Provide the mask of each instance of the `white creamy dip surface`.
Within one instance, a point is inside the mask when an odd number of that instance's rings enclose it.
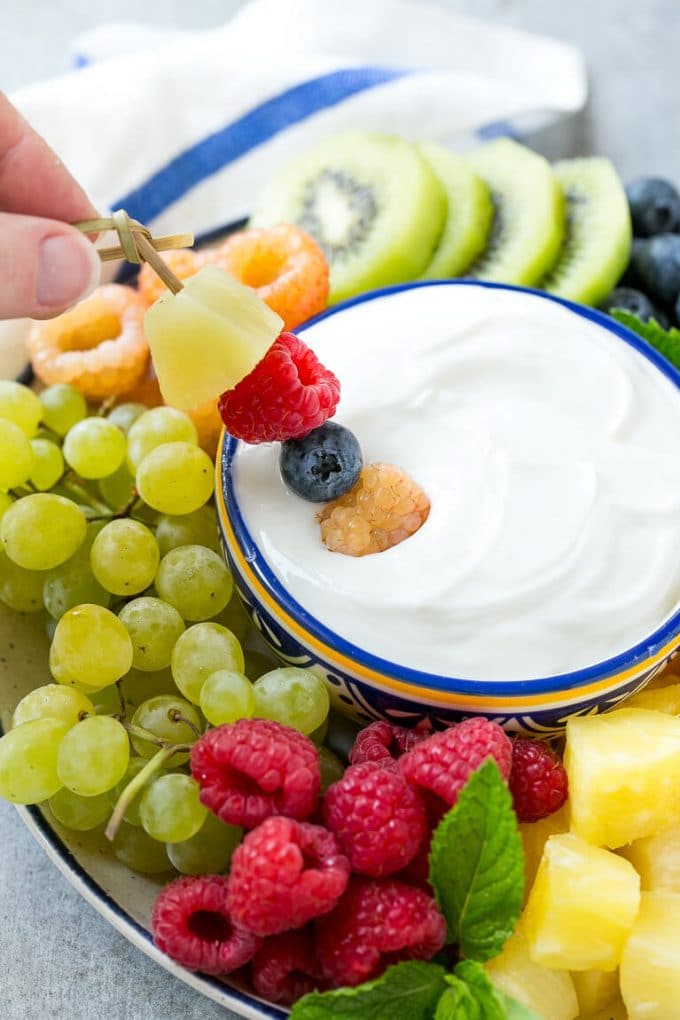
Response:
[[[471,286],[427,286],[368,301],[321,321],[302,335],[342,383],[342,398],[335,420],[355,432],[367,462],[384,461],[403,466],[432,499],[429,519],[415,535],[388,551],[356,559],[328,551],[321,542],[315,506],[290,493],[279,476],[278,445],[239,448],[234,469],[236,494],[249,532],[275,574],[304,609],[339,635],[371,653],[411,668],[468,679],[531,679],[584,668],[622,652],[650,635],[679,606],[680,590],[680,391],[639,353],[608,331],[555,303],[529,294]]]

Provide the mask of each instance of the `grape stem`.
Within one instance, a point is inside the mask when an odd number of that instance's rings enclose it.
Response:
[[[114,839],[123,820],[125,814],[135,798],[153,776],[162,769],[165,763],[176,753],[190,751],[191,745],[172,745],[161,748],[126,786],[118,799],[105,831],[106,838],[110,841]]]
[[[118,695],[120,708],[120,713],[123,720],[126,714],[126,703],[123,685],[122,678],[115,682]]]
[[[83,505],[97,512],[101,517],[94,520],[102,518],[110,519],[113,515],[109,507],[97,499],[80,484],[72,472],[67,472],[62,478],[59,483],[74,499],[78,504]]]
[[[122,724],[130,735],[163,748],[173,748],[181,753],[191,749],[192,744],[184,744],[178,745],[159,737],[142,727],[122,720]],[[201,735],[199,731],[196,731],[198,737]]]
[[[201,734],[200,730],[187,718],[177,709],[169,709],[167,715],[169,720],[174,723],[183,723],[194,733],[197,738],[200,738]]]

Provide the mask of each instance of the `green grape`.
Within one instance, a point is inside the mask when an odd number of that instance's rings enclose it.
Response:
[[[186,545],[201,545],[220,553],[220,548],[217,529],[217,518],[215,508],[210,505],[205,505],[192,513],[181,516],[162,515],[158,520],[156,531],[156,538],[163,557],[172,549]]]
[[[45,491],[51,489],[61,477],[64,471],[64,463],[61,449],[52,441],[42,438],[37,438],[30,441],[34,456],[33,466],[29,480],[38,491]]]
[[[234,851],[243,839],[243,832],[241,828],[225,824],[208,811],[202,826],[194,836],[187,840],[167,845],[168,857],[175,868],[182,874],[196,876],[208,874],[219,874],[227,871]]]
[[[112,474],[121,466],[125,459],[127,445],[125,435],[113,424],[105,418],[97,417],[90,417],[82,420],[71,428],[64,439],[63,450],[65,459],[71,468],[81,477],[87,479],[100,479]]]
[[[116,859],[130,869],[139,873],[156,875],[173,869],[167,854],[165,845],[149,837],[143,829],[123,823],[120,827],[111,845],[112,852]]]
[[[42,594],[45,608],[56,621],[71,609],[83,604],[93,604],[108,608],[111,596],[96,579],[92,572],[89,561],[88,534],[85,541],[72,557],[63,564],[48,572],[45,578]]]
[[[11,561],[0,545],[0,601],[13,611],[31,613],[43,609],[43,587],[45,574],[41,571],[31,571],[23,569]]]
[[[175,773],[162,776],[156,779],[143,791],[140,802],[139,813],[143,828],[153,838],[163,843],[184,841],[195,835],[201,828],[209,811],[199,802],[200,788],[194,779],[181,773]]]
[[[116,595],[132,595],[141,592],[153,582],[159,563],[160,555],[154,535],[145,525],[130,519],[119,519],[106,524],[93,543],[90,555],[91,568],[95,577],[104,588]]]
[[[131,640],[123,624],[112,612],[98,605],[84,604],[68,611],[58,622],[50,652],[50,668],[53,676],[60,683],[68,685],[80,685],[87,689],[99,690],[112,684],[127,673],[132,664],[133,652]]]
[[[200,707],[206,719],[215,726],[227,723],[232,723],[242,718],[251,718],[255,712],[255,695],[253,686],[246,676],[241,673],[227,670],[218,670],[207,677],[200,691]]]
[[[116,511],[121,510],[129,504],[132,498],[134,489],[134,480],[124,462],[113,474],[99,480],[98,485],[98,492],[110,508]]]
[[[227,670],[243,673],[244,665],[243,651],[235,635],[226,628],[214,623],[200,623],[188,628],[178,640],[173,650],[171,661],[172,674],[177,687],[186,698],[195,704],[199,703],[201,689],[208,676],[219,670]]]
[[[60,746],[69,730],[69,725],[61,720],[42,718],[33,720],[13,729],[0,739],[0,797],[18,804],[32,804],[39,803],[53,796],[63,786],[56,770]]]
[[[68,731],[61,744],[58,757],[58,774],[62,784],[74,793],[88,797],[106,793],[118,784],[126,772],[130,755],[130,745],[127,732],[120,722],[107,716],[92,716],[82,721]]]
[[[11,422],[15,425],[29,438],[33,437],[43,416],[43,408],[40,401],[34,392],[27,387],[13,381],[2,379],[0,383],[0,418]]]
[[[17,425],[7,420],[0,418],[0,489],[6,490],[24,484],[28,479],[33,468],[34,454],[29,440]]]
[[[122,608],[119,615],[129,634],[133,645],[133,667],[142,671],[158,671],[170,665],[172,650],[177,640],[184,631],[184,623],[181,616],[174,607],[155,597],[141,597],[131,601]]]
[[[322,724],[311,732],[309,735],[310,739],[320,748],[323,744],[327,736],[329,723],[329,717],[327,715]]]
[[[44,620],[45,633],[50,643],[53,639],[56,629],[56,625],[57,621],[46,612]]]
[[[40,393],[39,398],[42,408],[42,417],[44,424],[50,428],[53,432],[62,437],[76,424],[87,416],[87,405],[84,397],[77,389],[67,384],[57,384],[47,388]]]
[[[243,646],[255,628],[253,622],[236,591],[227,605],[213,620],[231,630],[238,638]]]
[[[159,695],[173,694],[176,698],[179,694],[169,668],[163,669],[156,672],[143,671],[133,668],[123,679],[126,701],[136,709],[141,703]]]
[[[58,719],[66,723],[71,727],[80,721],[83,715],[95,715],[95,709],[89,698],[82,692],[74,688],[55,684],[47,684],[28,693],[17,705],[13,717],[13,726],[17,727],[35,719],[46,718]]]
[[[190,621],[201,621],[211,618],[223,610],[231,598],[233,590],[233,581],[227,566],[218,554],[201,545],[186,545],[172,550],[162,558],[156,576],[155,585],[160,597],[175,607],[183,618]]]
[[[125,774],[121,780],[107,795],[109,807],[110,814],[128,785],[148,763],[148,759],[141,757],[131,757]],[[133,826],[141,826],[142,824],[139,812],[140,803],[143,790],[139,791],[129,805],[124,815],[124,821]],[[155,774],[160,777],[165,774],[162,770]]]
[[[254,685],[256,704],[255,715],[262,718],[273,720],[296,729],[305,734],[309,734],[321,726],[328,716],[330,705],[328,691],[324,682],[311,671],[295,667],[283,667],[274,670],[259,678]]]
[[[181,698],[170,695],[160,695],[143,702],[135,711],[132,721],[133,725],[144,729],[158,738],[172,744],[194,743],[197,738],[195,730],[202,731],[202,724],[199,714],[193,706]],[[158,745],[133,734],[131,739],[136,752],[144,758],[151,758],[158,750]],[[170,757],[167,763],[168,767],[176,767],[189,759],[189,753],[179,752]],[[176,714],[182,719],[175,719]]]
[[[51,812],[58,822],[66,828],[73,831],[88,831],[94,829],[106,821],[112,812],[109,797],[105,794],[84,797],[76,794],[64,787],[51,798],[48,803]]]
[[[345,767],[340,758],[332,751],[324,746],[318,748],[318,757],[321,775],[321,793],[324,794],[331,785],[340,780],[343,776],[345,771]]]
[[[0,521],[6,510],[13,504],[14,500],[7,492],[0,491]]]
[[[134,421],[128,432],[128,451],[127,456],[129,469],[134,475],[145,456],[155,448],[163,444],[179,441],[196,446],[199,442],[195,426],[189,417],[182,412],[172,408],[163,406],[147,410]]]
[[[0,523],[0,534],[8,556],[17,564],[29,570],[48,570],[63,563],[73,555],[85,538],[87,526],[86,517],[78,506],[69,500],[52,493],[38,493],[26,496],[18,500],[5,512]]]
[[[150,506],[163,514],[182,515],[194,512],[210,499],[214,486],[214,464],[210,457],[199,447],[183,442],[165,443],[155,448],[146,456],[137,469],[136,484],[140,496]]]
[[[133,423],[143,414],[149,410],[145,404],[132,402],[127,402],[118,405],[112,409],[108,416],[108,420],[127,435]]]
[[[88,694],[97,715],[117,715],[121,713],[121,702],[116,683]]]

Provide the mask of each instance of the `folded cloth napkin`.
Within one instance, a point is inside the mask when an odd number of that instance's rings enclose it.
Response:
[[[77,40],[75,71],[53,80],[35,83],[10,98],[64,160],[102,210],[120,208],[160,232],[194,231],[196,235],[248,215],[264,182],[296,152],[333,133],[355,128],[398,133],[413,140],[429,138],[461,149],[501,133],[532,140],[538,132],[581,111],[586,103],[586,78],[580,53],[564,43],[452,14],[418,0],[346,0],[332,4],[317,0],[253,0],[224,26],[204,31],[161,30],[141,25],[106,25]],[[22,360],[22,324],[15,324],[0,345],[0,376],[14,374]]]

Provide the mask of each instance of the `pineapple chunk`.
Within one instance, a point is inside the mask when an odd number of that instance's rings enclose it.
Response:
[[[595,1014],[582,1015],[578,1020],[630,1020],[622,999],[618,996],[605,1008]]]
[[[621,963],[620,976],[621,992],[630,1020],[672,1020],[680,1015],[680,894],[664,891],[642,893],[639,914],[626,944]]]
[[[549,836],[560,833],[566,833],[569,829],[569,818],[568,805],[566,804],[556,812],[536,822],[519,824],[519,829],[523,845],[525,869],[525,903],[533,885],[546,842]]]
[[[232,388],[256,366],[283,328],[283,320],[263,303],[254,291],[215,266],[206,266],[184,281],[183,289],[176,295],[166,293],[146,311],[144,326],[161,392],[166,403],[183,410],[190,410],[218,397],[224,391]]]
[[[568,970],[613,970],[618,966],[622,950],[638,910],[640,894],[640,879],[631,864],[610,851],[591,846],[574,833],[550,836],[524,913],[525,930],[532,960],[545,966]]]
[[[629,846],[622,848],[619,852],[630,861],[640,875],[642,890],[653,891],[666,888],[680,894],[680,825],[675,825],[654,836],[637,840]]]
[[[568,773],[572,829],[591,844],[615,848],[654,834],[680,821],[680,719],[646,709],[622,708],[606,714],[571,718],[567,725],[565,764]]]
[[[646,684],[644,690],[658,689],[673,684],[680,683],[680,678],[673,667],[673,659],[666,666],[662,672],[658,674]]]
[[[532,961],[521,920],[514,933],[506,943],[500,955],[484,965],[490,980],[502,991],[534,1011],[543,1020],[574,1020],[578,1014],[578,1003],[571,976],[565,971],[550,970]]]
[[[672,715],[680,715],[680,682],[667,685],[661,688],[651,689],[646,688],[625,702],[625,708],[639,708],[653,710]]]
[[[580,1018],[590,1017],[604,1009],[619,997],[619,977],[618,970],[608,972],[597,970],[591,971],[575,971],[571,974],[578,1000]]]

